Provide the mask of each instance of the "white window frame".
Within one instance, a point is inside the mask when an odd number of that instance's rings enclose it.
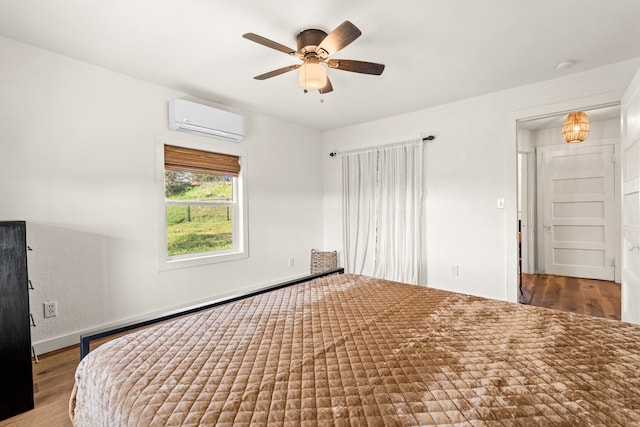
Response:
[[[157,228],[158,242],[157,252],[159,271],[196,266],[242,259],[249,257],[248,244],[248,228],[247,187],[246,182],[248,163],[246,152],[239,147],[235,147],[229,143],[213,141],[202,142],[181,140],[165,137],[156,137],[156,186],[158,190]],[[165,197],[165,174],[164,145],[169,145],[236,156],[240,158],[241,168],[239,176],[234,178],[234,189],[233,202],[219,201],[209,201],[205,202],[193,201],[167,201]],[[180,205],[233,206],[233,245],[232,249],[189,254],[169,256],[167,252],[168,243],[167,238],[166,209],[167,205]]]

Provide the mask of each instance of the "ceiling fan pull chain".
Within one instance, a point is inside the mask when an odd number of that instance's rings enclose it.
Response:
[[[306,67],[303,66],[301,72],[302,73],[304,73],[303,79],[304,81],[304,86],[303,91],[305,94],[308,93],[307,83],[307,79],[306,72],[307,71]]]

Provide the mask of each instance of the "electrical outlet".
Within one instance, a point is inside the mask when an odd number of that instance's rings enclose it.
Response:
[[[47,302],[43,303],[44,313],[44,317],[47,318],[53,317],[57,316],[57,302],[55,301],[49,301],[51,302]]]
[[[457,265],[452,265],[451,268],[451,275],[454,276],[458,276],[459,274],[459,266]]]
[[[289,259],[289,267],[294,267],[295,263],[295,259],[292,257],[290,258]]]

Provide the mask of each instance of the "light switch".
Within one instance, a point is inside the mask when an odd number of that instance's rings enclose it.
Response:
[[[452,265],[451,268],[451,275],[454,276],[458,276],[459,274],[459,266],[457,265]]]

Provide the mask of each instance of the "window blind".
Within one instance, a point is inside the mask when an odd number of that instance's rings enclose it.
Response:
[[[168,145],[164,145],[164,155],[165,169],[179,171],[186,171],[198,173],[205,173],[238,177],[240,170],[240,162],[238,156],[217,153]]]

